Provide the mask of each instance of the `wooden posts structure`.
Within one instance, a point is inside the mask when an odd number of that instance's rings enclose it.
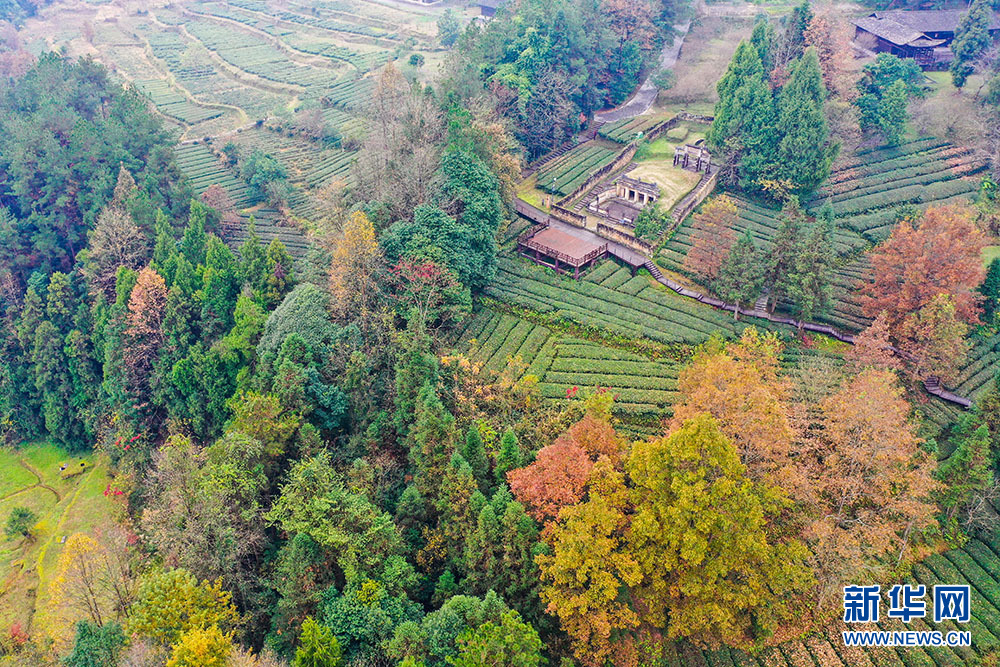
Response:
[[[673,160],[673,166],[677,167],[679,165],[684,169],[688,169],[692,160],[694,161],[693,170],[698,172],[703,171],[707,173],[711,173],[711,155],[709,151],[702,146],[684,145],[680,145],[675,148]]]

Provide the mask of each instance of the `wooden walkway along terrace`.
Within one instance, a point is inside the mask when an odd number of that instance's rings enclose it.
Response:
[[[568,236],[576,236],[590,241],[585,235],[604,242],[604,253],[589,261],[607,255],[613,256],[629,265],[632,269],[645,268],[655,280],[681,295],[722,310],[750,316],[776,323],[794,327],[800,330],[823,334],[852,345],[855,339],[853,335],[841,332],[829,325],[797,320],[791,317],[772,314],[760,306],[767,301],[758,300],[752,309],[743,309],[737,304],[729,304],[717,298],[684,286],[666,277],[660,268],[649,258],[613,240],[606,239],[586,230],[579,229],[552,218],[544,212],[519,199],[514,203],[517,212],[547,229],[551,228]],[[932,376],[925,379],[923,384],[927,392],[944,400],[968,408],[973,405],[972,400],[949,391],[941,385],[939,378]],[[534,229],[525,233],[521,238],[530,237],[540,230]],[[517,242],[520,250],[521,239]],[[574,277],[579,276],[576,270]],[[591,240],[592,245],[598,244]]]

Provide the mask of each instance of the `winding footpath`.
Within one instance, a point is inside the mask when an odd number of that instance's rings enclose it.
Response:
[[[731,304],[710,295],[694,290],[666,277],[652,259],[618,242],[556,219],[537,208],[518,198],[515,205],[517,212],[535,223],[548,225],[569,235],[596,243],[607,244],[609,254],[625,262],[635,269],[644,268],[661,284],[681,295],[719,309],[760,319],[806,331],[824,334],[848,344],[854,344],[855,336],[840,331],[829,325],[797,320],[791,317],[778,315],[767,311],[760,300],[750,309],[740,308],[738,304]],[[972,400],[949,391],[942,386],[938,377],[932,376],[923,381],[926,392],[967,409],[973,405]]]

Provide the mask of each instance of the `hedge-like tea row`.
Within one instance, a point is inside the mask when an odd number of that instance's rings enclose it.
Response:
[[[981,337],[973,339],[973,344],[967,356],[965,364],[960,370],[956,379],[954,391],[962,395],[977,398],[988,391],[996,374],[1000,371],[1000,334],[985,338]]]
[[[205,20],[193,20],[184,25],[186,30],[193,36],[231,65],[237,68],[269,80],[306,87],[329,87],[339,79],[339,74],[331,70],[301,65],[289,59],[288,55],[270,43],[255,35]]]
[[[196,195],[200,195],[212,185],[217,184],[225,190],[239,206],[248,204],[250,200],[245,183],[237,179],[204,144],[189,144],[176,147],[175,154],[180,169],[186,176]]]
[[[654,116],[637,116],[639,117],[624,119],[616,122],[605,124],[599,129],[598,134],[603,137],[622,144],[627,144],[636,138],[637,134],[640,132],[646,133],[651,128],[655,126],[664,120],[663,118]]]
[[[928,616],[906,624],[882,614],[879,622],[862,628],[850,628],[838,620],[830,623],[827,628],[804,639],[791,640],[752,654],[724,647],[713,649],[699,649],[684,641],[667,647],[665,665],[672,667],[797,667],[943,667],[977,664],[1000,650],[1000,565],[997,547],[973,538],[962,548],[932,556],[914,567],[912,576],[905,583],[926,585]],[[909,630],[969,631],[972,636],[972,647],[912,647],[897,649],[844,647],[840,632],[853,629],[864,629],[890,631]],[[970,585],[972,618],[968,624],[957,624],[950,621],[937,624],[933,623],[932,586],[936,584],[966,584]],[[882,601],[883,611],[889,602],[885,594]]]
[[[970,148],[950,145],[946,144],[929,149],[910,153],[894,158],[873,163],[866,163],[855,168],[843,169],[833,172],[817,194],[819,198],[827,194],[843,190],[845,184],[869,178],[876,178],[902,170],[936,162],[950,162],[954,164],[961,162],[963,158],[974,154],[974,150]]]
[[[853,156],[845,157],[838,160],[837,167],[831,175],[831,181],[838,174],[844,171],[861,167],[871,168],[881,162],[892,160],[910,154],[948,145],[945,141],[931,137],[926,137],[903,143],[896,146],[888,146],[857,151]]]
[[[566,399],[578,392],[602,387],[609,388],[618,396],[615,409],[618,415],[644,418],[660,414],[677,400],[677,376],[680,364],[671,360],[653,360],[642,355],[588,341],[553,334],[549,329],[510,315],[484,309],[467,320],[455,337],[458,347],[467,349],[470,357],[490,373],[501,373],[513,359],[519,359],[525,366],[525,372],[538,378],[540,395],[548,399]]]
[[[728,314],[690,300],[664,288],[648,287],[634,296],[602,285],[555,276],[552,272],[523,261],[501,260],[500,265],[501,274],[487,292],[498,299],[544,312],[554,312],[588,326],[605,327],[627,336],[644,336],[663,343],[700,343],[717,331],[732,333],[743,329],[743,323],[734,321]]]
[[[394,38],[395,35],[383,29],[360,23],[356,23],[330,18],[322,18],[314,16],[306,16],[283,10],[277,10],[258,0],[230,0],[231,4],[245,9],[270,15],[284,21],[335,32],[341,32],[349,34],[373,37]]]
[[[202,107],[192,103],[189,99],[171,87],[165,80],[158,79],[138,80],[134,82],[137,89],[153,103],[159,111],[190,125],[221,116],[223,111],[217,108]]]
[[[595,145],[581,144],[554,161],[545,165],[537,174],[537,184],[540,189],[556,194],[565,195],[574,191],[592,174],[613,160],[618,153],[614,150]]]

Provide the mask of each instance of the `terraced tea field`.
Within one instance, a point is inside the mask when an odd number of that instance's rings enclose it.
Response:
[[[248,151],[259,149],[271,155],[283,164],[289,175],[289,180],[294,184],[310,189],[322,188],[334,182],[345,184],[351,181],[350,169],[355,157],[355,152],[326,146],[318,142],[298,136],[289,137],[279,132],[265,128],[251,128],[236,135],[226,137],[222,140],[214,143],[219,150],[225,143],[232,142],[242,146]]]
[[[151,80],[138,80],[134,82],[137,89],[153,103],[159,111],[184,123],[192,125],[220,116],[225,112],[221,109],[196,105],[183,95],[174,89],[164,79],[153,79]]]
[[[780,227],[780,211],[729,193],[729,196],[737,205],[738,217],[733,229],[738,237],[748,230],[758,247],[766,250],[772,247],[774,238]],[[683,271],[683,262],[699,231],[692,228],[692,215],[684,221],[658,255],[658,263],[665,268],[677,271]],[[868,242],[854,230],[838,225],[834,231],[833,244],[838,254],[845,255],[859,252],[868,246]]]
[[[374,88],[374,79],[370,78],[358,78],[345,80],[331,87],[324,92],[323,100],[324,104],[342,109],[356,111],[364,109]]]
[[[870,270],[864,253],[891,233],[900,206],[911,204],[923,206],[959,200],[966,200],[979,189],[979,174],[986,166],[985,161],[970,149],[953,146],[939,140],[926,138],[913,141],[897,147],[868,150],[840,161],[828,181],[806,205],[809,213],[815,215],[826,205],[831,206],[835,216],[833,247],[841,258],[833,280],[833,308],[815,318],[848,331],[860,331],[870,322],[862,313],[856,288],[859,282],[866,279]],[[748,231],[761,249],[769,249],[780,226],[780,211],[730,194],[737,204],[739,214],[733,230],[738,234]],[[685,273],[684,261],[699,231],[693,229],[691,216],[676,231],[657,256],[657,263],[668,270]]]
[[[675,667],[954,667],[992,664],[1000,650],[1000,538],[971,539],[964,547],[930,557],[915,565],[912,574],[902,583],[923,584],[927,591],[927,617],[904,624],[897,619],[887,620],[884,613],[878,623],[849,628],[838,620],[802,639],[786,642],[753,654],[731,649],[703,650],[686,643],[670,646],[666,664]],[[930,647],[846,649],[840,632],[851,629],[894,631],[909,630],[970,631],[973,645],[967,648]],[[932,587],[937,584],[970,585],[972,620],[968,624],[933,623]],[[882,609],[888,608],[887,592],[891,585],[883,585]]]
[[[243,110],[250,119],[264,118],[287,105],[287,99],[280,94],[244,85],[218,71],[213,65],[204,46],[188,41],[179,33],[145,26],[139,29],[148,42],[152,53],[176,79],[179,84],[200,100],[230,105]],[[162,10],[157,15],[162,21],[163,15]]]
[[[865,151],[840,162],[827,181],[807,205],[813,213],[826,204],[831,204],[839,226],[854,230],[874,244],[888,237],[894,224],[895,208],[905,204],[927,205],[970,196],[979,189],[978,174],[986,168],[986,161],[969,148],[954,146],[936,139],[924,138],[895,147]]]
[[[343,69],[312,67],[295,62],[284,52],[257,35],[204,20],[192,20],[185,23],[186,31],[232,66],[268,80],[300,87],[314,96],[319,96],[326,89],[341,79],[345,72]]]
[[[179,145],[175,150],[178,164],[182,171],[187,177],[196,195],[200,195],[212,185],[217,184],[225,190],[239,206],[245,206],[251,203],[246,184],[237,178],[203,143]]]
[[[625,419],[648,419],[668,415],[670,406],[677,400],[676,389],[678,362],[668,359],[652,359],[646,356],[555,333],[548,328],[510,315],[484,309],[468,321],[459,335],[459,341],[469,352],[472,360],[480,364],[488,372],[500,372],[517,359],[524,365],[524,372],[538,378],[541,395],[549,400],[565,400],[576,392],[601,387],[610,388],[616,396],[615,413]]]
[[[613,160],[619,149],[613,148],[598,142],[587,142],[575,147],[563,155],[542,166],[537,175],[538,187],[544,191],[559,195],[566,195],[572,193],[594,173]]]
[[[744,322],[734,320],[730,315],[686,298],[656,283],[647,275],[641,274],[633,277],[629,271],[608,260],[598,265],[582,281],[574,281],[522,260],[501,259],[499,276],[487,290],[488,295],[501,301],[529,309],[545,317],[572,322],[615,335],[633,338],[646,338],[664,344],[699,344],[718,332],[735,336],[747,326]]]
[[[965,364],[960,370],[953,389],[956,393],[976,399],[984,395],[991,387],[994,378],[1000,371],[1000,334],[987,337],[979,335],[973,336],[971,341],[972,345]]]
[[[603,125],[598,131],[600,137],[622,144],[627,144],[635,140],[640,133],[647,134],[651,129],[666,119],[662,116],[652,115],[644,115]]]
[[[309,239],[299,228],[282,223],[280,212],[272,209],[261,209],[254,211],[254,229],[262,245],[266,246],[273,240],[280,240],[294,259],[300,260],[305,257],[311,246]],[[249,233],[250,214],[240,213],[241,224],[227,233],[225,241],[232,247],[238,249],[247,237]]]

